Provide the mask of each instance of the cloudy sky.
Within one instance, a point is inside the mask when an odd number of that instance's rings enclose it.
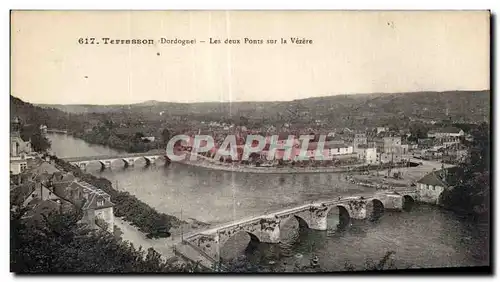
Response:
[[[381,92],[403,92],[429,90],[478,90],[489,89],[489,14],[485,12],[283,12],[210,12],[206,11],[178,12],[115,12],[61,12],[12,12],[11,67],[12,95],[33,103],[79,104],[123,104],[154,100],[178,102],[221,101],[273,101],[342,94]],[[197,39],[196,45],[103,45],[102,37],[121,39],[144,38],[158,40],[162,37],[170,39]],[[289,44],[233,45],[209,44],[209,37],[221,39],[275,39],[286,38]],[[298,45],[290,43],[290,37],[303,37],[313,41],[312,45]],[[102,43],[98,45],[78,44],[78,38],[94,37]]]

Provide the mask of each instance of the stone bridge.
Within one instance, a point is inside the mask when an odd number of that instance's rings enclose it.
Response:
[[[203,256],[212,258],[212,261],[221,263],[220,251],[224,244],[235,234],[242,231],[250,234],[251,242],[280,243],[280,227],[289,220],[297,220],[299,223],[299,228],[308,228],[318,230],[326,230],[329,228],[327,218],[329,211],[337,207],[339,213],[339,221],[355,219],[360,220],[368,219],[375,215],[376,211],[382,212],[386,210],[401,211],[414,202],[418,200],[418,195],[416,190],[405,190],[407,191],[389,192],[384,192],[378,193],[370,197],[362,196],[345,197],[327,201],[322,201],[293,208],[269,214],[241,220],[190,235],[185,236],[183,243],[191,246]]]
[[[111,167],[111,164],[118,161],[124,165],[124,167],[134,166],[136,161],[141,160],[145,160],[147,166],[148,165],[154,164],[157,160],[162,158],[167,160],[165,154],[154,153],[130,153],[132,154],[127,154],[108,156],[93,156],[83,157],[65,158],[61,158],[69,163],[78,167],[83,170],[91,163],[99,163],[103,169]]]

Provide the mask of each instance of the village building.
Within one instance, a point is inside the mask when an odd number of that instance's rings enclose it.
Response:
[[[368,141],[367,142],[367,138],[366,134],[355,134],[354,137],[353,143],[353,147],[354,151],[359,145],[366,145]]]
[[[112,233],[114,229],[114,217],[113,208],[114,204],[111,202],[110,195],[105,192],[86,182],[75,179],[71,180],[71,177],[53,182],[54,189],[58,194],[62,195],[71,202],[82,209],[84,213],[82,220],[85,223],[94,228],[103,228]]]
[[[464,131],[456,127],[450,126],[451,127],[447,127],[439,129],[432,130],[428,132],[427,136],[430,138],[437,138],[454,137],[461,138],[459,137],[464,137],[465,135]]]
[[[389,154],[393,153],[396,154],[401,154],[402,152],[401,144],[402,141],[400,136],[386,136],[384,137],[383,138],[383,153]]]
[[[101,228],[113,233],[114,228],[114,223],[113,204],[108,194],[88,183],[78,180],[73,174],[60,171],[51,163],[39,159],[34,167],[20,174],[21,178],[20,185],[11,185],[11,202],[24,207],[29,207],[31,211],[29,217],[31,217],[42,211],[53,209],[64,208],[69,205],[82,210],[84,214],[81,221],[88,224],[91,228]]]
[[[424,176],[424,177],[417,181],[417,190],[419,201],[427,203],[439,205],[442,204],[442,200],[443,192],[452,190],[456,184],[456,176],[459,171],[459,167],[445,168],[444,167],[438,171],[434,171]]]
[[[20,133],[22,125],[20,119],[16,117],[11,123],[10,144],[10,173],[13,175],[17,175],[28,169],[28,160],[33,159],[36,154],[32,149],[31,142],[23,140]]]
[[[366,164],[376,164],[377,162],[377,148],[368,146],[368,144],[363,144],[365,145],[358,145],[358,146],[354,151],[358,156],[359,160],[363,161]]]
[[[377,135],[383,132],[387,132],[389,131],[389,127],[382,126],[384,127],[377,127],[376,129]]]
[[[464,160],[468,155],[468,148],[464,145],[460,143],[456,144],[453,144],[439,149],[438,151],[442,154],[442,158],[444,162],[451,163],[458,163]]]

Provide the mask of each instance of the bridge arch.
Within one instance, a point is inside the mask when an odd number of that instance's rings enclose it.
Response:
[[[95,169],[97,166],[98,170],[103,170],[107,167],[106,166],[104,162],[100,160],[91,160],[86,162],[85,162],[86,164],[85,166],[86,168],[87,169]]]
[[[123,161],[125,169],[126,168],[134,165],[134,159],[126,158],[122,158],[121,160]]]
[[[415,204],[415,200],[413,196],[409,195],[403,195],[403,210],[408,211],[410,211],[413,207]]]
[[[306,219],[301,216],[297,215],[292,216],[297,220],[299,228],[302,229],[309,228],[310,224]]]
[[[340,204],[333,206],[328,210],[327,217],[327,226],[328,230],[342,230],[346,228],[349,224],[351,221],[351,217],[348,206],[347,206],[343,204]]]
[[[227,262],[232,260],[244,254],[248,253],[252,253],[258,246],[261,241],[259,237],[256,233],[245,230],[235,230],[235,232],[222,238],[220,236],[219,246],[220,258],[223,262]],[[218,235],[221,236],[221,234]]]
[[[283,246],[289,246],[300,240],[301,236],[310,228],[308,220],[304,218],[306,215],[293,215],[293,214],[281,219],[279,226],[280,230],[279,243]]]
[[[155,163],[156,159],[156,157],[154,156],[145,156],[142,158],[144,158],[146,162],[146,166],[148,166]]]
[[[293,224],[292,222],[294,222],[298,229],[310,229],[314,224],[315,216],[311,211],[310,209],[306,209],[298,212],[292,213],[280,218],[280,226],[282,227],[286,225]]]
[[[380,199],[374,198],[370,200],[369,199],[367,206],[367,215],[368,219],[372,221],[376,221],[378,219],[384,214],[385,208],[384,204],[383,203]]]

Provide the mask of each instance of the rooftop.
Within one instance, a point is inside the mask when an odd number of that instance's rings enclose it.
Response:
[[[434,171],[424,176],[424,177],[416,182],[428,185],[439,186],[447,188],[453,186],[457,184],[457,177],[460,172],[460,167],[451,167],[449,168],[444,168],[438,171]]]
[[[436,129],[429,131],[429,133],[453,133],[457,134],[462,130],[456,127],[450,126],[448,127],[447,127]]]

